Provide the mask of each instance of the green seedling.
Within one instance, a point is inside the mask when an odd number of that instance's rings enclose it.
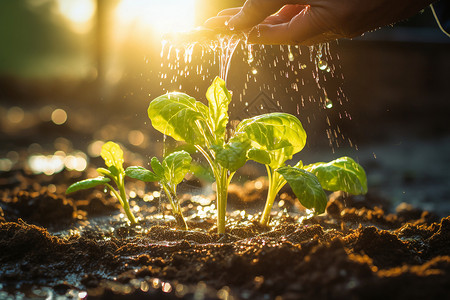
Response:
[[[225,220],[228,186],[237,169],[244,165],[248,159],[253,160],[266,165],[269,179],[269,190],[265,207],[261,220],[262,224],[267,225],[275,197],[281,188],[288,182],[301,203],[307,208],[314,210],[318,214],[324,212],[327,201],[327,197],[323,189],[334,190],[342,190],[350,193],[359,194],[367,192],[366,176],[361,166],[349,158],[345,157],[329,163],[321,163],[305,166],[300,162],[293,167],[286,166],[285,162],[298,152],[302,150],[306,142],[306,134],[300,121],[294,116],[284,113],[271,113],[243,120],[237,127],[234,132],[227,132],[226,127],[228,123],[228,106],[231,101],[231,95],[225,86],[225,82],[217,76],[207,91],[206,95],[208,106],[183,93],[174,92],[163,95],[151,101],[148,110],[148,115],[154,128],[178,141],[182,141],[195,146],[200,153],[206,158],[213,172],[216,182],[216,195],[218,212],[217,229],[219,234],[225,233]]]
[[[180,229],[187,230],[188,228],[185,220],[182,214],[179,198],[177,196],[176,187],[184,178],[188,171],[189,172],[192,159],[190,155],[185,151],[178,151],[172,153],[165,157],[161,164],[155,156],[151,160],[151,165],[153,172],[142,167],[134,166],[129,167],[125,170],[125,174],[129,177],[137,179],[146,182],[159,182],[169,200],[172,207],[172,212]]]
[[[367,184],[366,175],[363,168],[351,158],[343,157],[328,163],[319,163],[303,166],[302,160],[292,167],[286,165],[286,161],[291,159],[293,155],[301,151],[305,145],[307,136],[300,121],[294,116],[286,113],[270,113],[244,120],[237,127],[235,132],[245,134],[251,142],[251,147],[247,153],[248,159],[254,160],[265,165],[267,170],[269,185],[267,199],[260,222],[263,226],[268,224],[270,214],[276,195],[287,182],[303,206],[312,210],[317,214],[324,213],[328,198],[323,189],[331,191],[341,190],[354,195],[367,193]]]
[[[101,156],[103,158],[108,169],[102,168],[98,168],[97,171],[101,176],[94,178],[83,180],[75,183],[68,187],[65,194],[69,194],[80,190],[87,189],[97,186],[103,185],[110,189],[122,206],[131,224],[136,224],[137,222],[130,208],[125,189],[124,176],[125,178],[125,172],[123,168],[123,152],[119,145],[110,141],[102,145]],[[117,187],[118,191],[109,184],[112,180]]]
[[[225,218],[228,188],[230,182],[236,170],[246,162],[246,152],[250,146],[250,142],[242,135],[236,135],[230,136],[227,132],[226,127],[228,123],[228,106],[231,101],[231,95],[225,86],[225,82],[217,76],[207,91],[206,95],[208,106],[183,93],[174,92],[163,95],[151,101],[148,110],[148,115],[154,128],[178,141],[182,141],[192,145],[205,157],[211,168],[216,181],[216,198],[218,211],[217,228],[218,234],[225,233]]]

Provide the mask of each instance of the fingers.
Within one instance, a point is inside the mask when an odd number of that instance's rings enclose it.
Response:
[[[252,27],[262,22],[269,16],[275,13],[281,9],[284,5],[289,4],[295,4],[306,5],[311,1],[299,0],[282,0],[278,1],[270,0],[247,0],[241,10],[229,20],[229,27],[239,30]]]
[[[260,24],[250,31],[248,39],[248,42],[258,44],[308,44],[312,41],[318,40],[328,31],[316,24],[318,24],[315,20],[315,16],[309,9],[305,9],[299,14],[298,14],[288,22],[279,24]]]
[[[226,15],[222,16],[218,16],[210,18],[209,19],[205,21],[204,26],[208,28],[214,29],[217,28],[222,28],[226,27],[228,22],[231,17],[232,16]]]
[[[243,7],[233,7],[235,8],[231,8],[225,9],[221,11],[216,15],[218,16],[223,16],[225,15],[232,16],[238,13],[242,8]]]
[[[302,10],[306,8],[306,6],[304,5],[286,5],[278,11],[275,15],[282,17],[287,20],[291,20],[294,16],[301,12]]]

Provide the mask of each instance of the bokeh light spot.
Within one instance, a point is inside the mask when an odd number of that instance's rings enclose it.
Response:
[[[128,139],[131,145],[137,146],[141,145],[144,141],[144,135],[141,131],[137,130],[131,130],[128,134]]]
[[[67,120],[67,113],[62,109],[56,109],[52,112],[51,119],[56,125],[60,125],[64,124]]]
[[[17,124],[18,123],[22,122],[24,118],[24,112],[22,108],[15,106],[9,109],[7,113],[7,118],[9,122]]]

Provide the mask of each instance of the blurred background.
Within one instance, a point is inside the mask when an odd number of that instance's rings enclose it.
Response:
[[[222,9],[242,5],[243,1],[178,0],[1,0],[0,6],[0,172],[5,178],[16,170],[52,175],[65,170],[83,172],[89,165],[100,166],[100,146],[109,139],[118,142],[126,149],[127,161],[147,166],[150,157],[170,150],[174,144],[168,140],[165,144],[161,135],[151,128],[146,111],[150,100],[168,91],[180,90],[203,101],[206,89],[219,70],[217,55],[199,46],[194,46],[191,61],[183,56],[187,49],[162,49],[162,37],[169,32],[191,30]],[[411,19],[352,40],[342,40],[323,47],[255,47],[251,53],[243,42],[238,46],[230,67],[227,84],[233,92],[233,104],[229,111],[232,119],[240,119],[260,113],[282,110],[299,116],[308,134],[308,147],[297,157],[308,163],[333,159],[341,155],[353,156],[366,167],[371,189],[397,203],[404,201],[445,214],[450,213],[450,132],[448,117],[450,110],[450,88],[448,77],[450,66],[450,39],[440,32],[430,10],[426,10]],[[251,166],[244,176],[257,177],[259,169]],[[319,59],[326,63],[325,69],[318,65]]]

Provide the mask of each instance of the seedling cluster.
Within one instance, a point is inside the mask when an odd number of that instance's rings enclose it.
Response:
[[[276,195],[287,182],[302,205],[318,214],[325,212],[327,197],[324,190],[333,191],[341,190],[354,195],[367,193],[367,181],[364,169],[350,157],[343,157],[327,163],[321,162],[304,166],[301,160],[292,167],[285,163],[304,148],[307,136],[300,121],[295,116],[285,113],[270,113],[242,120],[234,131],[226,130],[229,119],[228,108],[231,101],[231,94],[227,89],[223,79],[216,77],[206,92],[208,106],[184,93],[175,92],[162,95],[151,101],[148,110],[148,115],[154,128],[177,141],[184,142],[195,147],[204,157],[210,166],[216,182],[217,218],[217,230],[219,234],[225,233],[225,224],[228,188],[235,172],[250,159],[266,166],[269,184],[267,199],[260,221],[261,225],[268,225],[270,214]],[[130,210],[123,183],[125,176],[148,182],[159,182],[171,204],[173,214],[180,229],[187,229],[176,193],[176,188],[189,170],[192,158],[186,151],[175,152],[165,157],[161,164],[155,156],[151,161],[153,172],[142,167],[133,166],[123,170],[123,153],[119,146],[111,141],[103,146],[102,154],[108,169],[97,169],[102,176],[76,183],[68,188],[67,193],[100,185],[106,185],[118,199],[132,224],[136,222]],[[120,192],[115,191],[109,183],[113,179]]]

